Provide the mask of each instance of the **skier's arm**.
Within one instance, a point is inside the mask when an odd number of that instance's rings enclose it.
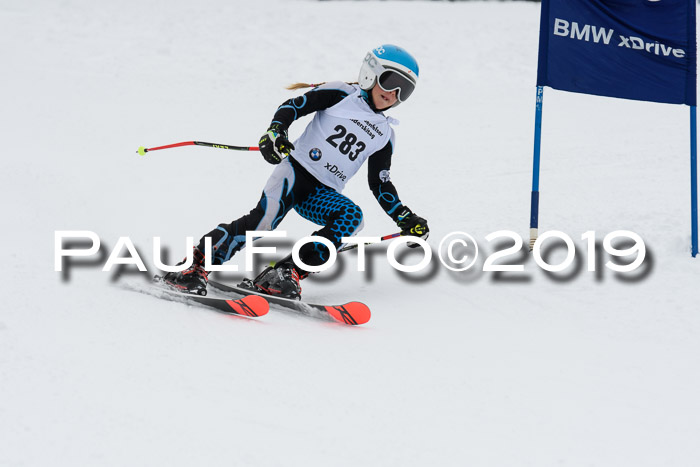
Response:
[[[291,123],[301,117],[317,111],[326,109],[336,104],[349,95],[352,87],[344,83],[328,83],[312,90],[303,95],[290,99],[282,104],[277,110],[267,131],[261,138],[259,142],[259,149],[266,161],[272,164],[279,164],[285,157],[289,156],[294,146],[288,139],[288,130]]]
[[[271,124],[271,126],[277,126],[286,131],[294,121],[301,117],[317,111],[326,109],[338,103],[343,99],[348,96],[348,92],[342,89],[317,88],[297,97],[288,100],[281,105],[274,114]]]
[[[403,205],[400,200],[396,189],[390,178],[390,171],[393,148],[390,140],[382,149],[371,155],[368,159],[368,180],[370,189],[384,211],[396,222],[399,214]]]
[[[385,147],[368,157],[368,180],[370,188],[380,205],[402,230],[400,234],[416,236],[426,239],[429,233],[429,228],[425,219],[417,215],[400,201],[397,191],[390,179],[391,160],[393,148],[390,140]],[[413,247],[418,245],[408,244]]]

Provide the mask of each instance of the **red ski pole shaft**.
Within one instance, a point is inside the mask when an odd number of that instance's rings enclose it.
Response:
[[[196,141],[189,141],[187,142],[183,142],[166,145],[157,147],[148,148],[142,147],[144,146],[138,148],[137,153],[143,156],[146,152],[185,146],[194,145],[202,146],[225,149],[233,150],[248,151],[256,151],[260,148],[253,146],[236,146],[224,144],[216,143],[212,143]]]
[[[380,242],[392,239],[401,236],[401,232],[398,232],[380,237]],[[339,253],[358,248],[358,244],[352,244],[343,247],[336,251]]]

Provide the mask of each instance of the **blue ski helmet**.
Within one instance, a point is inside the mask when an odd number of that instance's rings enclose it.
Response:
[[[415,88],[419,73],[419,68],[417,62],[413,56],[403,49],[395,45],[389,44],[384,44],[368,52],[362,64],[358,81],[362,90],[369,91],[377,84],[385,91],[397,90],[397,101],[395,106],[409,98]]]

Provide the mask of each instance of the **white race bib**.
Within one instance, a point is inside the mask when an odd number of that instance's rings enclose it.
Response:
[[[367,102],[362,98],[359,86],[351,86],[344,83],[326,83],[317,89],[340,89],[350,94],[337,104],[327,109],[316,112],[312,121],[298,140],[294,142],[295,149],[291,152],[295,159],[322,183],[341,192],[348,180],[354,176],[368,157],[383,148],[391,140],[393,144],[393,130],[388,123],[390,119],[382,114],[373,112]]]

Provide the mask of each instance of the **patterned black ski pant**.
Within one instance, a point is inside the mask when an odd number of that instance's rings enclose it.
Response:
[[[247,231],[275,230],[289,211],[293,209],[303,217],[323,227],[312,234],[329,239],[337,249],[342,243],[341,238],[353,236],[363,228],[363,215],[360,207],[343,195],[321,183],[292,158],[288,157],[276,167],[267,182],[257,206],[246,215],[227,224],[223,223],[201,238],[198,248],[205,252],[205,237],[211,237],[213,253],[212,264],[219,265],[227,261],[237,252],[245,247]],[[315,266],[325,263],[328,258],[329,250],[322,242],[311,242],[304,245],[299,252],[300,257],[305,264]]]

